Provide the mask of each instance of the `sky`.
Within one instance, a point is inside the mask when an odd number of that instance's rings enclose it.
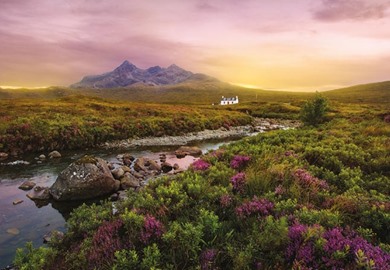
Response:
[[[112,70],[126,60],[142,68],[158,65],[165,67],[174,64],[193,72],[205,73],[227,82],[266,89],[301,91],[323,90],[364,83],[390,80],[390,0],[193,0],[0,0],[0,86],[38,87],[43,86],[66,86],[79,81],[84,75],[99,74]]]

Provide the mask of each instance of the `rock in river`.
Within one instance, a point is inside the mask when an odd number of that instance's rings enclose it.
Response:
[[[9,228],[11,229],[7,229],[7,233],[13,235],[18,235],[20,232],[20,230],[16,228]]]
[[[202,155],[202,151],[199,147],[193,146],[181,146],[180,148],[175,151],[175,153],[178,158],[182,158],[186,156],[187,155],[195,156],[199,156]]]
[[[27,190],[31,190],[36,184],[34,182],[30,181],[26,181],[20,185],[19,188],[20,189],[27,191]]]
[[[49,190],[49,188],[45,187],[35,186],[34,189],[29,192],[26,196],[32,200],[49,200],[51,197]]]
[[[129,173],[125,173],[125,174],[121,180],[120,179],[121,184],[121,188],[125,190],[129,189],[130,188],[136,188],[140,186],[139,181],[140,183],[139,179],[138,179]]]
[[[0,152],[0,160],[4,160],[8,158],[8,154],[4,152]]]
[[[50,188],[50,192],[55,200],[61,201],[74,200],[79,200],[92,198],[108,194],[115,192],[118,187],[118,181],[114,179],[108,167],[106,162],[102,159],[91,156],[84,156],[84,157],[72,163],[63,171],[59,175],[55,182]]]
[[[62,155],[57,151],[53,151],[48,154],[49,158],[61,158]]]
[[[161,169],[164,173],[166,173],[170,172],[173,168],[173,167],[170,163],[166,162],[164,162],[163,164],[162,162]]]

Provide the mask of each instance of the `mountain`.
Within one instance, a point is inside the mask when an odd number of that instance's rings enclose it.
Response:
[[[72,88],[116,88],[140,85],[156,86],[165,85],[173,85],[184,82],[193,81],[217,81],[219,80],[203,74],[195,74],[189,71],[183,69],[174,64],[166,68],[156,66],[145,69],[140,69],[133,64],[126,60],[119,66],[112,71],[99,75],[85,76],[81,81],[70,86]]]

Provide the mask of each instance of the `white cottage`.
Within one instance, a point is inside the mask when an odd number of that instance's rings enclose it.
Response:
[[[221,105],[227,105],[238,104],[239,102],[238,96],[230,98],[227,98],[223,96],[222,97],[220,104]]]

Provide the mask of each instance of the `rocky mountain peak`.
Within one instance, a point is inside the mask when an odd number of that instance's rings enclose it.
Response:
[[[122,64],[115,69],[116,70],[126,70],[131,71],[137,69],[137,67],[133,64],[131,63],[127,60],[125,60]]]
[[[184,82],[188,80],[195,80],[199,82],[211,79],[216,80],[206,75],[201,75],[204,77],[201,77],[174,64],[173,64],[166,68],[163,68],[159,66],[155,66],[145,69],[140,69],[126,59],[122,64],[110,72],[104,73],[100,75],[85,76],[80,82],[73,84],[69,87],[76,88],[108,88],[127,87],[134,84],[161,85],[172,85]]]

